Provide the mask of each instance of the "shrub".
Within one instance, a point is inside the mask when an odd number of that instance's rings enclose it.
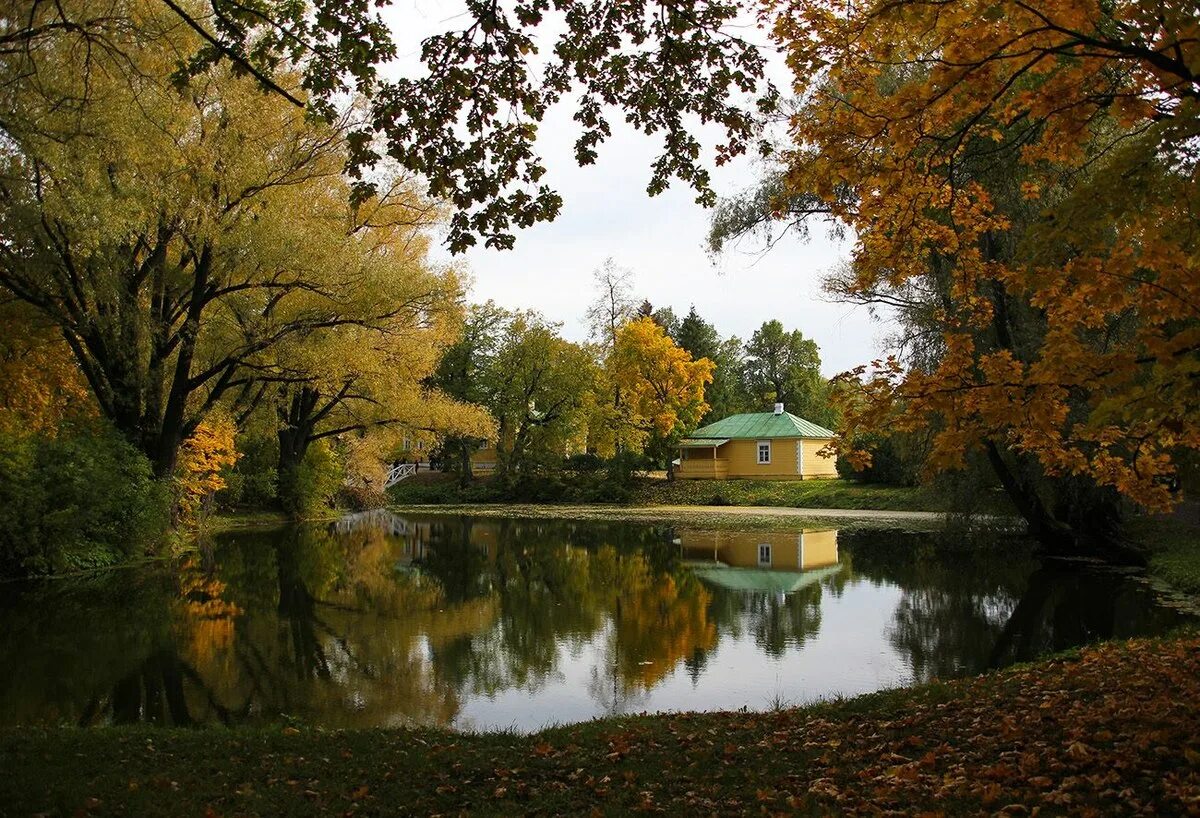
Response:
[[[651,460],[641,453],[626,451],[613,456],[606,465],[606,477],[607,481],[616,485],[627,487],[631,486],[636,472],[649,469],[653,466]]]
[[[104,428],[64,429],[56,437],[0,435],[0,573],[11,576],[37,575],[114,564],[154,550],[169,526],[169,492],[167,486],[155,480],[149,463],[141,453],[111,429]]]
[[[600,469],[604,464],[603,459],[598,455],[594,453],[581,453],[572,455],[566,458],[563,465],[564,470],[586,473],[591,473]]]
[[[323,439],[310,445],[300,465],[289,475],[285,475],[280,490],[280,499],[285,511],[301,516],[309,516],[330,509],[343,484],[343,471],[334,453]]]
[[[364,511],[382,508],[388,504],[388,496],[386,492],[380,489],[361,485],[343,485],[338,494],[338,507],[353,511]]]
[[[226,486],[216,496],[218,506],[225,509],[244,508],[265,508],[273,506],[276,501],[278,486],[278,439],[273,435],[240,435],[236,441],[239,458],[234,466],[222,473]]]
[[[911,487],[919,484],[925,452],[914,435],[872,435],[863,441],[872,454],[872,463],[864,469],[855,469],[844,457],[839,457],[836,462],[839,477],[854,479],[862,482]]]

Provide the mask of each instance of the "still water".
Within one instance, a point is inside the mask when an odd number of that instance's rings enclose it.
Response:
[[[485,520],[459,516],[409,517],[374,511],[329,524],[226,533],[174,569],[120,571],[85,580],[0,587],[0,725],[149,721],[169,724],[294,722],[335,727],[423,724],[466,729],[530,729],[611,714],[667,710],[760,709],[974,673],[1101,638],[1158,633],[1178,623],[1179,616],[1128,575],[1042,564],[1016,538],[968,547],[931,534],[836,530],[709,532],[627,523]]]

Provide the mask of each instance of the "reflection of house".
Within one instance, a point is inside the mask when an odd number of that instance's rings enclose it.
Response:
[[[733,567],[793,570],[811,570],[838,564],[837,530],[833,529],[793,532],[679,532],[678,538],[683,556],[688,559],[710,561]]]
[[[817,584],[839,572],[836,529],[793,532],[680,532],[678,539],[684,557],[693,561],[691,568],[699,578],[708,584],[736,592],[786,594]]]
[[[680,443],[681,455],[677,476],[684,478],[716,478],[807,479],[837,476],[834,458],[819,453],[835,435],[831,431],[784,411],[782,404],[777,404],[773,413],[737,414],[700,428]]]

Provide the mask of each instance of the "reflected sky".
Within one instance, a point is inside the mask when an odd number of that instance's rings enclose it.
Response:
[[[0,704],[0,724],[267,723],[287,720],[332,727],[420,724],[468,729],[535,728],[618,713],[694,710],[765,709],[973,673],[1102,638],[1162,632],[1180,620],[1125,574],[1042,565],[1020,539],[968,544],[933,534],[833,529],[721,532],[606,522],[484,520],[458,516],[408,517],[374,511],[328,524],[225,533],[171,569],[120,571],[76,581],[10,586],[0,602]]]

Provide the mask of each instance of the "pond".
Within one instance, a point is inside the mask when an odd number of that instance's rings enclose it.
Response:
[[[1104,638],[1159,633],[1179,623],[1181,614],[1160,605],[1146,586],[1127,574],[1042,563],[1019,538],[967,546],[938,535],[879,530],[702,531],[634,523],[497,520],[371,512],[328,524],[224,533],[177,567],[110,572],[82,580],[0,586],[0,725],[150,722],[170,724],[291,722],[334,727],[433,725],[462,729],[531,729],[619,713],[746,708],[759,710],[969,674]]]

